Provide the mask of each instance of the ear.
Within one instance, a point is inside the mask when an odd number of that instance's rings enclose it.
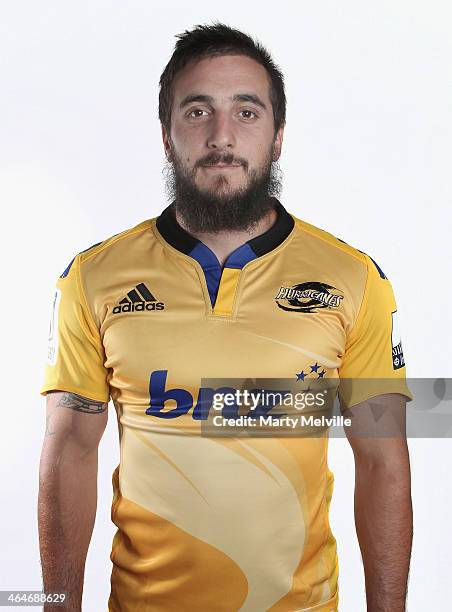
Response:
[[[161,124],[162,137],[165,155],[168,161],[172,161],[172,152],[170,140],[170,136],[167,131],[163,124]]]
[[[278,160],[281,154],[283,140],[284,130],[284,126],[282,126],[278,131],[275,138],[273,148],[272,162],[273,160],[274,162]]]

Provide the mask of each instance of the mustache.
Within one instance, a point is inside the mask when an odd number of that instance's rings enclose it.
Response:
[[[213,152],[198,160],[195,165],[195,168],[203,166],[209,166],[216,165],[220,163],[229,164],[235,164],[242,165],[246,171],[248,168],[248,162],[243,158],[237,157],[232,153],[219,153]]]

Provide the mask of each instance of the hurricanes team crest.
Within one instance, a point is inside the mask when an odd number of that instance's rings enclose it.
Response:
[[[340,291],[328,284],[320,282],[310,281],[289,286],[281,286],[278,291],[275,297],[276,302],[279,308],[288,311],[310,313],[326,308],[334,308],[339,307],[343,298],[342,293],[334,293]]]

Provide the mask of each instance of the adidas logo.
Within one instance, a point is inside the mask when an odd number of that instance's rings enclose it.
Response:
[[[113,308],[113,314],[117,314],[121,312],[152,311],[157,310],[161,310],[165,307],[163,302],[158,302],[151,292],[149,290],[144,283],[139,283],[135,288],[128,292],[126,297],[121,300],[118,305]]]

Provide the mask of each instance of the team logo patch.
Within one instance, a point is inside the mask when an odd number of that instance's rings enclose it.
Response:
[[[391,337],[392,349],[392,353],[393,369],[396,370],[403,367],[405,363],[402,347],[401,339],[398,327],[397,310],[392,313],[392,332]]]
[[[130,312],[149,311],[162,310],[166,307],[163,302],[159,302],[153,295],[144,283],[139,283],[136,287],[129,291],[125,297],[113,308],[113,314],[117,314],[123,312]]]
[[[279,308],[288,311],[310,313],[326,308],[335,308],[339,307],[344,296],[340,293],[333,293],[333,291],[341,291],[328,284],[320,282],[311,281],[290,286],[281,286],[278,291],[275,297],[276,302]]]

